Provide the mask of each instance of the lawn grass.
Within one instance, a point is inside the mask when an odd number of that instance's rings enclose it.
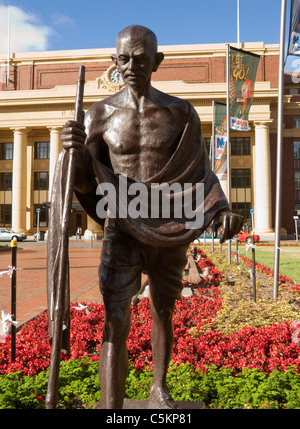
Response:
[[[300,246],[293,246],[285,245],[281,247],[279,262],[279,273],[291,278],[296,282],[300,282]],[[273,270],[274,268],[274,245],[267,246],[261,245],[258,243],[255,248],[255,261],[267,266]],[[239,254],[248,258],[252,258],[252,252],[250,248],[247,254],[246,252],[246,246],[242,245],[239,245]]]

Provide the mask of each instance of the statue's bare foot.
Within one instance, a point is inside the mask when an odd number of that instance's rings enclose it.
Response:
[[[176,404],[174,400],[164,389],[157,388],[155,389],[151,389],[151,393],[150,393],[148,409],[179,409],[178,405]]]

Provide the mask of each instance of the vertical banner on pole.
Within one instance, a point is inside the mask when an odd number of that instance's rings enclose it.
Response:
[[[290,29],[289,39],[288,52],[289,55],[300,55],[300,0],[292,0],[291,3]]]
[[[251,129],[249,122],[248,117],[254,94],[254,85],[260,56],[246,51],[230,47],[230,116],[231,114],[230,123],[230,128],[239,131],[247,131]]]
[[[213,170],[217,176],[222,186],[222,182],[227,182],[227,119],[226,104],[219,103],[215,102],[214,105],[214,135],[215,139],[214,150],[214,163]]]

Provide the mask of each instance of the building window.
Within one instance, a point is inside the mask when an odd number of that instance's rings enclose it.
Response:
[[[231,151],[231,155],[251,155],[250,138],[248,137],[239,137],[233,138],[235,137],[231,138],[230,139]]]
[[[251,188],[251,169],[232,169],[231,172],[231,188]]]
[[[12,218],[12,205],[10,204],[1,204],[0,207],[0,225],[3,226],[11,226]]]
[[[295,196],[296,204],[299,204],[300,202],[300,170],[299,172],[295,172]]]
[[[42,141],[44,142],[35,142],[34,147],[34,158],[37,159],[49,159],[50,157],[50,142],[46,141]]]
[[[294,166],[295,192],[295,196],[296,208],[297,210],[300,203],[300,141],[294,141]]]
[[[12,173],[10,172],[8,173],[0,173],[0,191],[11,191],[12,189]]]
[[[1,143],[0,146],[0,160],[12,160],[13,158],[13,143]]]
[[[295,141],[294,144],[294,158],[296,159],[300,159],[300,141]]]
[[[232,212],[233,212],[240,215],[244,217],[246,223],[251,224],[250,211],[252,207],[250,206],[252,206],[251,202],[232,202]]]
[[[300,128],[300,116],[294,116],[294,128]]]
[[[300,172],[295,172],[295,189],[300,191]]]
[[[49,172],[34,172],[34,190],[48,190],[49,188]]]
[[[34,222],[33,220],[34,225],[32,226],[37,227],[37,223],[39,220],[39,227],[47,227],[48,225],[48,209],[43,207],[43,205],[41,204],[34,204]],[[39,214],[37,213],[37,209],[40,209]]]

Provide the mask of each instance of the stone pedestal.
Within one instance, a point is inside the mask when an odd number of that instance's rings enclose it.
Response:
[[[150,410],[148,407],[148,400],[126,399],[124,399],[123,408],[123,409],[140,410]],[[203,409],[205,408],[202,402],[186,401],[175,401],[176,404],[179,408],[179,410],[174,409],[170,409],[170,412],[180,412],[180,409],[184,410],[193,409]],[[104,409],[101,404],[101,399],[94,407],[94,409]]]

